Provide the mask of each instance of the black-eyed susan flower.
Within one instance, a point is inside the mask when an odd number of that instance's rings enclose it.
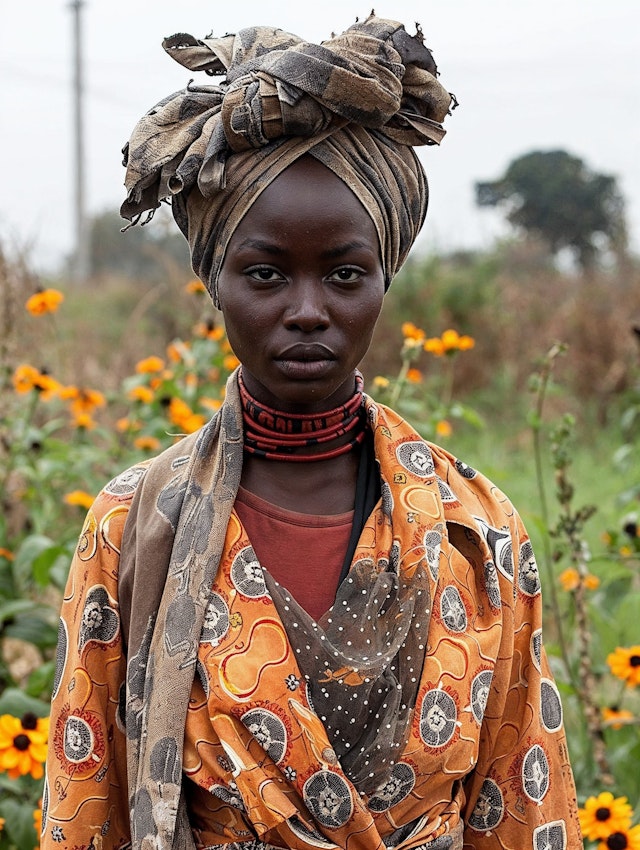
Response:
[[[81,490],[73,490],[63,496],[63,501],[70,506],[78,506],[88,510],[92,505],[94,501],[94,497],[85,491]]]
[[[628,648],[622,647],[617,647],[615,651],[607,656],[607,662],[613,675],[625,682],[630,687],[640,685],[640,645],[634,645]]]
[[[59,394],[60,398],[70,402],[70,409],[75,418],[79,417],[83,414],[91,415],[97,407],[104,407],[106,404],[106,398],[100,391],[84,387],[78,387],[72,385],[60,388]]]
[[[616,831],[610,834],[598,844],[597,850],[640,850],[640,824],[636,826]]]
[[[12,780],[20,776],[29,774],[35,779],[43,778],[43,767],[47,754],[47,742],[49,730],[49,718],[37,718],[34,714],[29,713],[20,718],[7,714],[0,716],[0,771],[5,771]]]
[[[436,434],[440,437],[449,437],[452,433],[453,429],[451,423],[447,420],[439,420],[436,424],[435,431],[436,429]]]
[[[209,320],[198,322],[193,328],[193,335],[199,337],[215,341],[219,341],[223,339],[225,332],[223,327],[215,324],[213,320],[209,319]]]
[[[56,289],[50,288],[37,290],[26,302],[25,307],[32,315],[36,316],[56,312],[64,299],[63,293]]]
[[[606,707],[602,709],[602,717],[604,725],[612,729],[617,730],[621,729],[627,722],[632,722],[634,719],[634,715],[629,710],[616,708],[617,707]]]
[[[407,381],[411,383],[420,383],[423,377],[422,373],[419,369],[415,368],[410,368],[407,370],[406,377]]]
[[[600,793],[597,797],[589,797],[586,801],[584,807],[579,809],[578,814],[583,835],[590,840],[603,840],[616,831],[625,830],[631,825],[632,809],[626,797],[614,798],[613,794],[609,791]]]
[[[92,430],[96,428],[97,424],[90,413],[84,412],[73,413],[71,425],[79,430]]]
[[[437,356],[441,356],[454,353],[457,351],[463,351],[472,349],[475,345],[475,341],[471,336],[465,335],[461,335],[454,329],[446,329],[440,337],[434,337],[426,339],[423,344],[424,350]]]
[[[162,371],[165,366],[165,361],[157,356],[153,355],[139,361],[135,367],[135,371],[139,374],[154,374]]]
[[[16,391],[21,394],[25,394],[35,390],[39,395],[42,400],[47,401],[55,397],[60,395],[62,388],[61,384],[53,378],[44,370],[39,370],[28,364],[21,364],[15,370],[13,376],[13,384]]]

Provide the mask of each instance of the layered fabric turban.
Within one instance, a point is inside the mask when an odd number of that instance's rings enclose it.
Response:
[[[139,121],[124,151],[128,196],[121,209],[122,216],[135,224],[146,211],[151,217],[162,201],[170,198],[174,219],[190,243],[192,266],[217,303],[217,282],[228,244],[238,224],[263,190],[289,165],[305,154],[311,154],[339,177],[356,194],[376,225],[387,287],[405,259],[424,221],[428,196],[426,177],[412,146],[439,143],[445,132],[440,123],[456,101],[437,80],[437,69],[430,51],[424,46],[421,31],[411,37],[400,23],[371,16],[318,46],[278,29],[256,26],[224,37],[200,40],[183,33],[164,40],[163,49],[188,69],[226,77],[220,85],[196,85],[192,80],[186,88],[162,100]]]

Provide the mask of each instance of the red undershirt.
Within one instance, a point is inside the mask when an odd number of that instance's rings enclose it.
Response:
[[[286,510],[262,499],[240,487],[234,506],[260,563],[280,585],[287,589],[302,608],[317,621],[333,604],[350,536],[354,512],[319,516]]]

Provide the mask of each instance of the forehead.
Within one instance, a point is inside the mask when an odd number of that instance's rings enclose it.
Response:
[[[351,231],[358,232],[363,239],[371,241],[379,251],[379,242],[376,227],[368,211],[352,190],[328,168],[309,155],[305,155],[288,167],[271,183],[262,192],[240,222],[231,242],[259,231],[270,231],[282,236],[298,234],[302,231],[306,234],[319,233],[321,237]]]

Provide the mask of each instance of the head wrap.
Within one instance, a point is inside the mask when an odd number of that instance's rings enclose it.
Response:
[[[120,214],[135,224],[147,210],[150,218],[162,200],[170,198],[174,219],[190,243],[192,266],[217,303],[217,281],[228,244],[238,224],[263,190],[289,165],[308,152],[336,174],[355,193],[371,217],[377,230],[387,287],[405,259],[425,219],[428,194],[426,178],[412,146],[439,143],[445,132],[440,124],[455,100],[436,79],[437,69],[431,53],[423,44],[421,31],[411,37],[400,23],[371,16],[318,46],[278,29],[251,27],[233,35],[200,40],[183,33],[164,40],[163,49],[188,69],[226,77],[219,86],[188,84],[187,88],[162,100],[139,121],[124,151],[128,195]]]

